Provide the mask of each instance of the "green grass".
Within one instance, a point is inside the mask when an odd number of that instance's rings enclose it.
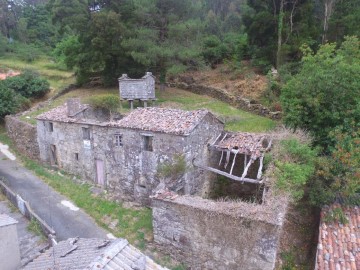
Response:
[[[204,109],[208,109],[218,117],[225,123],[225,128],[230,131],[257,132],[265,132],[274,129],[276,125],[276,122],[268,118],[263,117],[240,110],[233,107],[228,104],[207,96],[199,95],[187,91],[171,88],[169,88],[164,92],[157,91],[158,100],[156,106],[176,108],[187,110]],[[82,102],[86,103],[89,96],[108,94],[118,94],[118,88],[91,88],[89,89],[77,89],[66,94],[55,100],[48,106],[41,109],[22,116],[21,119],[32,124],[36,123],[35,117],[40,114],[65,102],[67,98],[73,97],[77,97],[81,98]],[[123,102],[122,107],[119,111],[123,113],[129,112],[129,105],[127,102]],[[135,101],[135,107],[138,105]]]
[[[75,82],[75,78],[72,72],[68,71],[60,70],[58,66],[50,59],[44,56],[39,59],[29,63],[25,61],[19,59],[15,56],[11,54],[6,54],[8,55],[0,57],[0,68],[4,68],[22,71],[26,69],[36,70],[42,76],[49,81],[52,90],[50,95],[54,95],[60,90],[70,84]]]
[[[38,236],[41,237],[41,238],[43,241],[47,239],[46,238],[42,230],[40,223],[34,218],[33,217],[27,227],[28,231],[29,231]]]
[[[276,122],[270,119],[246,112],[233,107],[228,104],[207,96],[198,95],[190,92],[178,89],[168,89],[164,92],[157,92],[158,102],[160,105],[162,104],[187,110],[204,109],[208,109],[222,120],[225,124],[225,128],[230,131],[259,132],[264,132],[275,128]]]
[[[126,238],[131,243],[142,249],[145,248],[146,239],[152,238],[152,220],[151,209],[148,208],[132,209],[122,207],[122,204],[107,200],[102,197],[94,197],[90,190],[90,185],[86,184],[79,184],[73,181],[71,176],[62,171],[60,176],[56,171],[54,171],[49,168],[42,166],[36,162],[16,153],[26,168],[32,171],[44,181],[56,190],[70,199],[79,207],[85,210],[89,215],[93,217],[98,224],[103,227],[108,229],[107,224],[104,223],[104,217],[106,216],[111,217],[111,220],[118,219],[118,226],[111,232],[116,236]],[[13,149],[13,145],[6,134],[4,127],[0,127],[0,141],[7,144]]]
[[[25,158],[23,158],[24,164],[27,169],[31,170],[53,188],[73,201],[76,205],[84,210],[93,217],[100,226],[108,229],[108,225],[104,221],[104,216],[109,216],[113,220],[118,219],[118,225],[112,232],[115,236],[126,238],[131,243],[143,249],[145,248],[145,235],[152,235],[152,221],[151,210],[147,208],[142,208],[138,210],[130,209],[122,207],[122,204],[111,201],[109,201],[102,197],[94,197],[90,190],[90,185],[86,184],[80,185],[75,182],[64,172],[62,172],[63,176],[59,175],[58,173],[40,165],[36,162]]]
[[[13,143],[7,135],[4,126],[0,124],[0,141],[10,146],[11,149],[26,168],[32,171],[46,183],[57,191],[73,201],[77,206],[81,208],[95,220],[97,224],[113,233],[117,237],[125,238],[132,244],[142,250],[146,250],[149,253],[161,264],[171,269],[178,270],[186,269],[183,265],[171,259],[167,256],[160,253],[155,249],[148,247],[148,243],[153,240],[152,223],[152,213],[151,209],[145,207],[134,209],[126,208],[120,203],[108,200],[100,196],[95,196],[91,193],[89,184],[80,184],[73,181],[71,176],[62,171],[61,175],[55,171],[23,156],[15,150]],[[109,229],[108,225],[104,221],[104,217],[110,217],[112,221],[118,219],[118,224],[114,230]],[[38,231],[38,225],[32,220],[28,229]]]

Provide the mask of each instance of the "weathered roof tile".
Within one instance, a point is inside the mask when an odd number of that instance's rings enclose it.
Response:
[[[185,110],[162,108],[150,107],[148,108],[143,108],[132,111],[129,115],[118,121],[110,123],[110,125],[119,127],[143,130],[147,131],[169,133],[179,135],[188,135],[201,121],[209,112],[205,110],[183,111]]]
[[[349,207],[351,206],[342,206],[338,204],[335,204],[330,207],[325,207],[321,213],[321,222],[319,228],[319,237],[317,251],[316,269],[353,269],[355,270],[360,269],[360,224],[359,207],[357,206]],[[329,224],[326,224],[324,219],[327,214],[335,208],[341,208],[348,220],[348,223],[342,224],[337,221]]]
[[[143,254],[137,249],[129,244],[126,239],[117,239],[112,241],[101,239],[69,239],[66,241],[59,242],[56,246],[51,248],[37,258],[32,262],[25,266],[24,270],[37,270],[42,269],[55,270],[82,270],[86,269],[90,270],[99,269],[107,270],[130,269],[153,270],[168,270],[167,268],[163,268],[148,257]]]
[[[102,122],[101,124],[105,126],[119,127],[124,128],[136,129],[153,132],[159,132],[180,135],[189,135],[191,132],[202,120],[210,111],[204,110],[187,111],[183,110],[153,107],[141,108],[136,109],[120,120],[109,122]],[[39,115],[36,119],[41,120],[54,121],[70,123],[82,122],[83,123],[87,121],[86,119],[81,119],[78,117],[69,117],[67,114],[67,105],[65,104]],[[88,108],[88,105],[83,104],[81,108],[84,109]],[[90,125],[94,121],[89,121]]]

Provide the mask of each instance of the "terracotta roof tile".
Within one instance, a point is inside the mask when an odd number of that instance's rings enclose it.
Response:
[[[324,207],[321,213],[321,222],[319,228],[319,240],[317,250],[316,269],[341,269],[360,270],[360,213],[359,206],[342,206],[338,204],[335,204],[330,207]],[[348,221],[346,224],[342,224],[337,221],[330,223],[326,223],[325,220],[326,215],[335,208],[342,208],[343,211]]]
[[[66,103],[62,105],[48,111],[37,116],[36,119],[41,120],[56,121],[61,122],[74,123],[79,122],[79,118],[75,117],[69,117],[67,114],[68,110],[67,109],[67,105]],[[86,109],[89,106],[86,104],[81,104],[80,109],[81,111]]]
[[[241,154],[251,155],[252,158],[255,159],[263,155],[267,151],[270,146],[270,138],[266,135],[261,134],[245,133],[228,133],[218,139],[220,142],[215,143],[215,147],[222,149],[234,150],[238,150]]]
[[[120,120],[109,122],[102,122],[101,125],[108,126],[126,128],[143,130],[144,131],[168,133],[178,135],[189,135],[209,112],[206,110],[200,110],[188,111],[176,109],[151,107],[147,108],[139,108],[131,112],[126,116]],[[87,119],[82,119],[78,117],[68,117],[67,112],[67,103],[37,116],[35,119],[70,123],[82,122],[83,123],[88,121]],[[81,110],[88,108],[87,104],[81,105]],[[94,123],[94,121],[90,121],[89,124]]]

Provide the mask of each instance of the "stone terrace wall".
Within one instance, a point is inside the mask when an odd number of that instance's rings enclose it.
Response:
[[[20,120],[15,116],[6,116],[5,119],[7,133],[14,143],[17,150],[21,153],[34,160],[39,160],[40,156],[39,147],[37,139],[37,130],[36,126],[30,124]]]
[[[280,206],[280,211],[269,212],[267,208],[260,205],[248,204],[244,202],[217,202],[190,196],[180,196],[173,200],[153,199],[153,218],[154,240],[162,249],[180,261],[185,263],[193,269],[205,269],[230,270],[234,269],[261,270],[274,269],[278,242],[281,232],[284,208]]]
[[[237,108],[244,110],[266,117],[273,119],[282,119],[282,112],[276,111],[277,112],[270,111],[270,109],[257,102],[253,100],[248,99],[234,96],[226,92],[225,90],[208,86],[201,85],[193,83],[188,83],[180,81],[172,82],[168,83],[169,86],[178,88],[192,92],[196,94],[205,95],[212,97],[229,104]]]

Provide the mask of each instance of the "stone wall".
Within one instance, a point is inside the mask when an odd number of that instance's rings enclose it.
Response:
[[[113,127],[97,124],[52,122],[52,132],[50,128],[50,121],[38,121],[37,126],[41,157],[42,161],[55,165],[69,172],[98,184],[97,167],[100,163],[103,168],[104,187],[118,199],[138,202],[145,205],[150,203],[149,196],[161,184],[175,191],[187,194],[200,194],[206,185],[206,174],[193,166],[192,162],[196,155],[207,154],[207,144],[218,136],[223,129],[223,124],[215,119],[212,123],[213,116],[204,119],[190,136],[181,136],[169,134]],[[175,179],[162,179],[158,174],[158,165],[166,163],[171,163],[177,155],[184,155],[186,163],[186,172]],[[144,135],[151,136],[153,151],[144,151]],[[84,142],[82,128],[88,128],[90,132],[90,140]],[[116,146],[115,134],[121,135],[122,146]],[[52,153],[52,149],[56,148],[56,163]]]
[[[191,196],[180,196],[172,200],[168,199],[152,199],[154,240],[162,250],[193,269],[202,269],[233,270],[237,269],[256,270],[265,270],[274,268],[279,238],[281,231],[285,209],[284,205],[273,205],[276,209],[266,206],[242,202],[217,202]]]
[[[237,108],[260,115],[266,117],[277,120],[282,118],[282,112],[277,111],[273,112],[268,108],[259,103],[254,100],[243,98],[238,96],[234,96],[222,89],[198,84],[195,83],[190,80],[188,83],[181,81],[172,82],[168,83],[168,86],[178,88],[192,92],[196,94],[205,95],[212,97],[229,104]]]
[[[6,116],[5,119],[7,133],[14,143],[16,148],[21,153],[34,160],[39,160],[40,155],[39,150],[39,146],[37,140],[37,127],[21,120],[15,116]]]
[[[134,99],[155,99],[155,78],[153,77],[151,72],[147,72],[145,76],[140,79],[131,79],[126,75],[128,74],[122,74],[122,76],[118,79],[119,83],[119,88],[120,96],[121,98],[126,100],[127,99],[133,100]]]

